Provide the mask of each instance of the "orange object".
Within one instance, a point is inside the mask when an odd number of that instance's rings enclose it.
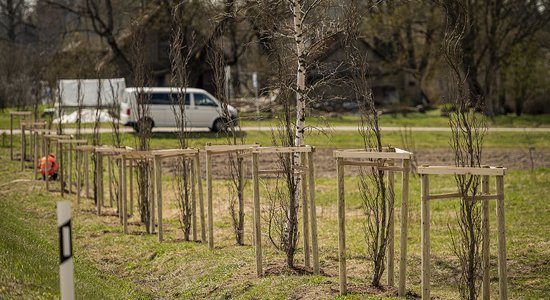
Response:
[[[56,160],[55,155],[49,153],[48,158],[48,175],[51,176],[57,173],[58,169],[58,164]],[[44,176],[45,176],[46,168],[46,159],[47,158],[43,157],[40,160],[40,166],[39,164],[40,169],[40,173]]]

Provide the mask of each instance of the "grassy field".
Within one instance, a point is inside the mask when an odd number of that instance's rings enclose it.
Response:
[[[214,180],[214,200],[216,249],[210,252],[207,246],[199,242],[185,242],[180,228],[172,178],[166,174],[164,181],[166,242],[158,243],[155,235],[147,235],[137,216],[131,218],[130,235],[124,235],[113,208],[107,207],[103,216],[96,216],[92,200],[86,199],[77,207],[75,195],[66,196],[73,202],[73,219],[76,285],[78,297],[84,299],[141,299],[164,298],[194,299],[201,298],[226,299],[285,299],[338,298],[337,218],[335,178],[321,177],[316,179],[316,191],[322,276],[298,273],[284,268],[284,257],[265,240],[264,265],[268,275],[260,279],[255,276],[254,249],[251,245],[251,186],[247,185],[245,246],[235,246],[228,206],[226,180]],[[0,160],[3,164],[0,174],[0,231],[0,299],[20,298],[49,299],[58,297],[58,251],[55,204],[60,198],[59,192],[45,193],[43,182],[31,181],[31,170],[19,171],[19,162],[10,160],[5,135],[0,142]],[[550,169],[540,168],[532,171],[512,169],[505,178],[508,264],[510,299],[550,299],[550,197]],[[371,268],[366,255],[361,204],[357,189],[357,178],[346,177],[348,272],[351,293],[344,299],[377,299],[395,296],[395,289],[376,291],[366,288]],[[457,298],[457,260],[452,252],[449,232],[456,230],[456,213],[458,201],[437,202],[432,205],[432,296],[442,299]],[[419,178],[412,176],[410,183],[410,215],[407,287],[413,299],[420,293],[420,198]],[[491,132],[485,138],[485,149],[526,149],[530,147],[546,151],[550,149],[550,133],[536,133],[528,131],[519,133]],[[403,132],[385,132],[384,143],[399,147],[419,149],[449,149],[449,132],[411,132],[414,145],[403,145]],[[306,141],[311,145],[322,148],[354,148],[363,146],[358,132],[307,132]],[[446,126],[436,111],[425,115],[409,114],[407,118],[383,116],[383,126],[413,126]],[[493,297],[498,296],[498,277],[496,263],[496,226],[493,202],[491,206],[491,292]],[[548,116],[518,118],[505,116],[494,126],[548,126]],[[227,138],[226,134],[194,133],[190,135],[190,147],[203,147],[206,143],[223,144]],[[178,147],[173,133],[154,133],[150,145],[156,149]],[[272,145],[270,132],[251,131],[240,133],[245,142]],[[452,177],[436,177],[429,183],[434,192],[453,192],[455,185]],[[352,116],[329,120],[333,126],[356,125],[357,118]],[[131,133],[122,134],[123,145],[136,147],[136,136]],[[111,134],[102,134],[101,142],[108,145],[114,141]],[[5,128],[6,113],[1,113],[0,128]],[[303,264],[302,255],[296,254],[297,265]],[[396,266],[399,258],[399,246],[396,242]],[[273,186],[273,180],[266,180],[264,186]],[[19,139],[14,139],[17,150]]]
[[[381,115],[380,120],[381,126],[396,127],[448,127],[448,118],[441,116],[440,109],[435,109],[424,113],[392,114],[387,114]],[[492,119],[488,119],[488,127],[550,127],[550,115],[523,115],[518,117],[512,114],[496,116]],[[325,116],[318,113],[314,113],[307,116],[306,122],[312,126],[357,126],[360,119],[358,115],[349,114],[338,116]],[[277,120],[269,118],[267,114],[262,113],[263,121],[257,122],[255,114],[245,113],[240,113],[241,126],[256,126],[259,124],[266,126],[277,124]],[[15,109],[5,109],[0,115],[0,129],[9,129],[9,112]],[[14,118],[14,128],[20,128],[19,118]],[[93,128],[93,124],[82,124],[82,128]],[[111,124],[105,123],[100,125],[103,128],[109,128]],[[65,127],[70,128],[76,127],[76,124],[66,124]],[[42,111],[44,107],[40,107],[38,111]]]
[[[237,298],[242,299],[337,298],[338,284],[336,191],[334,178],[317,178],[316,183],[322,276],[302,275],[284,269],[284,256],[265,242],[264,265],[269,275],[261,279],[255,278],[254,249],[251,245],[251,193],[249,184],[246,193],[247,209],[246,246],[235,246],[228,211],[226,181],[215,180],[215,231],[216,249],[210,252],[205,244],[183,241],[179,224],[172,177],[164,176],[166,242],[158,243],[155,236],[145,234],[136,217],[131,220],[130,235],[123,235],[113,208],[106,208],[106,215],[96,216],[91,200],[86,199],[77,207],[74,195],[67,196],[74,206],[74,234],[76,287],[79,298],[90,299],[211,298],[218,299]],[[0,172],[2,189],[0,195],[0,229],[0,298],[56,298],[58,294],[58,262],[55,211],[55,204],[60,198],[58,193],[45,193],[43,183],[29,181],[31,170],[19,171],[19,162],[9,162],[7,147],[0,149],[0,158],[5,166]],[[550,298],[550,287],[547,280],[550,276],[550,184],[550,169],[537,169],[533,171],[512,171],[505,177],[507,236],[510,299]],[[443,299],[458,298],[456,283],[457,262],[451,250],[449,230],[455,230],[457,201],[433,203],[432,208],[432,295]],[[347,177],[347,221],[348,269],[351,292],[345,299],[375,299],[395,296],[395,290],[376,292],[366,289],[370,267],[366,254],[363,233],[363,220],[356,178]],[[413,298],[420,290],[420,242],[419,179],[411,176],[409,246],[407,286]],[[547,149],[550,138],[543,134],[528,134],[528,140],[523,134],[499,134],[487,138],[488,147],[505,148],[532,143]],[[356,147],[361,143],[353,132],[342,135],[310,137],[318,145],[324,147]],[[493,212],[491,216],[491,291],[493,296],[498,295],[498,280],[496,264],[496,226]],[[446,147],[447,135],[420,133],[415,137],[417,145]],[[440,177],[431,181],[433,192],[452,192],[456,183],[449,177]],[[168,147],[175,144],[173,136],[156,135],[152,142],[154,147]],[[196,147],[210,141],[220,143],[225,139],[212,133],[192,139]],[[268,143],[267,133],[253,132],[245,138]],[[125,135],[125,144],[133,143],[133,135]],[[400,137],[390,135],[386,139],[399,143]],[[303,264],[302,256],[297,254],[297,264]],[[104,142],[110,141],[109,135],[102,135]],[[399,257],[397,243],[396,266]],[[265,181],[270,187],[274,181]]]

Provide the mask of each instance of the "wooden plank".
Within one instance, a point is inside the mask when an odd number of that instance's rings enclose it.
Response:
[[[483,273],[482,280],[482,294],[483,300],[490,300],[490,266],[489,262],[490,258],[489,244],[490,240],[489,211],[489,201],[483,201],[482,206],[482,269]],[[481,185],[481,190],[482,194],[487,195],[489,192],[489,176],[482,176]]]
[[[305,153],[310,152],[312,151],[312,147],[308,145],[304,145],[306,146],[298,147],[258,147],[252,150],[252,152],[259,153]]]
[[[204,244],[206,241],[206,227],[204,207],[204,202],[202,182],[202,174],[200,164],[200,158],[198,153],[194,156],[194,161],[196,172],[198,189],[199,201],[200,225],[201,223],[201,240]]]
[[[316,210],[315,193],[315,178],[314,171],[313,152],[307,153],[308,169],[309,192],[310,210],[311,229],[312,243],[313,269],[315,276],[320,274],[319,260],[318,245],[317,220]]]
[[[308,205],[308,201],[307,174],[303,172],[300,177],[301,181],[302,210],[302,223],[304,260],[305,267],[309,268],[311,267],[310,254],[309,227],[308,212],[309,214]],[[301,153],[300,158],[300,163],[305,166],[306,163],[306,153]]]
[[[427,174],[423,174],[421,177],[421,226],[422,228],[421,235],[422,263],[422,275],[421,279],[422,293],[422,300],[430,300],[430,238],[429,234],[430,228],[429,200],[429,178]]]
[[[385,165],[383,163],[368,161],[354,161],[344,160],[343,163],[346,166],[353,166],[372,167],[381,167]]]
[[[407,153],[385,152],[378,152],[356,151],[349,151],[335,150],[332,155],[336,158],[344,158],[367,159],[410,159],[412,154]]]
[[[506,244],[505,225],[505,217],[504,194],[504,176],[496,176],[496,193],[499,197],[497,201],[496,209],[497,219],[497,225],[498,255],[498,262],[499,284],[499,299],[508,299],[507,280]]]
[[[435,194],[429,195],[429,199],[430,201],[433,200],[447,199],[458,198],[462,198],[464,194],[460,193],[447,193],[445,194]]]
[[[400,262],[399,273],[398,296],[403,297],[406,295],[406,277],[407,255],[408,222],[408,217],[409,211],[408,207],[409,187],[409,180],[410,160],[402,160],[402,167],[404,170],[402,174],[402,196],[401,209],[400,232]]]
[[[34,134],[34,146],[35,144],[34,151],[34,156],[33,160],[34,162],[33,171],[34,169],[34,174],[33,178],[35,181],[38,174],[38,169],[40,161],[39,150],[39,135],[36,131]]]
[[[115,159],[115,168],[118,161],[118,181],[117,192],[115,193],[117,205],[117,210],[119,218],[120,225],[124,225],[124,218],[123,214],[124,214],[122,207],[122,202],[123,186],[121,180],[122,179],[124,170],[122,162],[123,159]],[[114,178],[114,174],[113,172],[113,176]]]
[[[83,139],[79,140],[71,139],[57,139],[57,143],[62,144],[87,144],[88,142],[87,140]]]
[[[259,153],[254,152],[252,158],[253,191],[254,207],[254,233],[256,261],[256,267],[257,277],[263,277],[262,262],[262,255],[261,232],[261,223],[260,225],[261,217],[259,187],[259,176],[258,172],[259,164]]]
[[[258,144],[246,144],[242,145],[209,145],[205,146],[205,150],[211,152],[211,154],[219,154],[236,152],[243,151],[250,151],[254,148],[260,147],[260,145]]]
[[[388,191],[388,225],[389,227],[387,255],[387,286],[394,286],[394,269],[395,247],[394,243],[395,229],[394,211],[395,207],[395,192],[394,185],[395,177],[394,172],[390,171],[388,174],[388,185],[387,183]]]
[[[345,206],[344,173],[343,159],[340,157],[336,158],[337,166],[337,187],[338,217],[338,238],[339,268],[339,291],[341,296],[347,293],[346,256],[346,248],[345,241],[346,243],[345,232]]]
[[[208,216],[208,243],[210,251],[214,248],[214,239],[213,232],[214,234],[213,221],[213,201],[212,196],[213,198],[212,191],[212,162],[211,157],[207,151],[206,156],[206,165],[207,171],[206,169],[207,185],[207,194]]]
[[[9,112],[10,116],[31,116],[32,114],[32,112],[30,111],[15,111],[13,112]]]
[[[417,168],[417,174],[442,175],[481,175],[498,176],[502,176],[506,174],[506,168],[498,167],[481,168],[471,167],[440,166],[421,166]]]

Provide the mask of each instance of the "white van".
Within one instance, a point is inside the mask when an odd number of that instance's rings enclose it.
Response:
[[[178,106],[178,94],[182,91],[180,88],[168,87],[153,87],[135,88],[125,88],[121,108],[120,117],[121,123],[127,126],[132,126],[137,132],[138,116],[137,95],[140,93],[148,94],[146,96],[150,104],[149,109],[149,115],[144,121],[148,129],[155,127],[176,127],[176,116],[174,112],[174,105]],[[218,131],[225,130],[229,125],[229,121],[237,126],[237,110],[228,104],[228,111],[230,115],[230,120],[224,120],[221,104],[216,98],[204,90],[195,88],[185,88],[185,110],[187,121],[186,127],[206,127],[213,131]]]

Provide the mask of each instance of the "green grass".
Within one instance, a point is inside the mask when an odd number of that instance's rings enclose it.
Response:
[[[325,275],[319,276],[276,273],[259,279],[255,277],[254,249],[251,245],[251,185],[247,183],[246,200],[245,246],[235,246],[232,232],[224,180],[214,180],[215,250],[210,252],[205,244],[183,241],[179,224],[172,177],[165,175],[163,182],[164,188],[165,242],[157,243],[156,236],[144,234],[144,227],[137,225],[138,217],[131,218],[130,235],[124,235],[113,208],[104,209],[108,215],[96,216],[92,200],[84,199],[79,207],[73,194],[65,197],[73,202],[76,287],[79,298],[92,299],[176,298],[185,299],[205,298],[222,299],[284,299],[298,296],[308,298],[336,298],[338,285],[336,192],[334,178],[317,178],[316,183],[321,267]],[[46,193],[41,182],[15,181],[11,180],[30,178],[30,171],[18,171],[19,163],[7,161],[5,147],[0,153],[4,167],[0,172],[2,188],[0,192],[0,271],[0,298],[58,298],[58,261],[55,210],[55,201],[60,199],[58,193]],[[550,169],[539,169],[532,171],[510,171],[505,178],[508,266],[510,299],[550,298],[550,288],[547,283],[550,273],[550,203],[548,196],[550,192]],[[457,262],[450,248],[449,229],[455,229],[457,201],[435,201],[431,206],[432,295],[443,299],[458,298],[454,275],[457,269]],[[362,226],[361,202],[357,192],[357,178],[346,176],[346,190],[348,275],[352,293],[340,299],[380,299],[379,295],[361,292],[368,282],[370,264],[366,257]],[[410,182],[410,216],[407,288],[417,295],[420,290],[420,195],[419,178],[412,176]],[[496,229],[494,203],[491,203],[491,291],[494,298],[498,295],[498,278],[496,266]],[[264,236],[264,269],[284,267],[284,256],[269,245]],[[456,186],[451,176],[433,176],[429,182],[433,193],[453,192]],[[153,145],[162,145],[172,139],[155,138]],[[298,265],[304,264],[299,250],[296,259]],[[397,183],[397,206],[400,206],[400,189]],[[396,242],[396,266],[399,256],[399,246]],[[266,193],[262,188],[262,201],[266,200]],[[265,180],[264,184],[272,185],[274,180]],[[199,138],[201,144],[210,138]],[[395,239],[399,241],[399,229]],[[494,180],[490,187],[494,191]],[[399,220],[399,209],[395,217]],[[108,200],[108,188],[105,192]]]
[[[509,132],[489,132],[485,138],[484,143],[484,147],[489,148],[508,148],[507,149],[532,146],[538,149],[546,148],[550,148],[550,133],[540,132],[530,132],[526,131],[521,133]],[[353,148],[362,147],[363,143],[362,139],[358,132],[353,131],[325,132],[321,132],[315,131],[306,133],[305,139],[306,143],[316,147],[327,148]],[[444,132],[411,132],[411,136],[417,149],[428,148],[449,148],[450,133]],[[227,136],[224,134],[205,132],[203,133],[194,133],[190,134],[189,143],[190,147],[204,147],[207,143],[216,144],[227,144]],[[154,133],[151,142],[151,147],[156,149],[171,148],[178,147],[178,142],[174,133]],[[250,131],[241,133],[245,143],[259,143],[264,146],[268,146],[272,145],[272,140],[271,133],[266,131]],[[406,148],[402,140],[402,132],[394,131],[383,132],[383,144]],[[137,138],[135,134],[131,133],[122,133],[122,144],[132,147],[137,147]],[[113,139],[111,134],[101,134],[101,143],[106,144],[113,144]]]
[[[438,108],[425,113],[393,114],[384,114],[380,116],[380,126],[397,127],[448,127],[448,118],[441,116],[441,112]],[[497,116],[488,120],[488,127],[550,127],[550,115],[523,115],[518,117],[513,114]],[[359,115],[344,115],[332,117],[320,115],[309,116],[306,120],[310,125],[317,126],[357,126],[360,120]],[[255,114],[242,114],[241,126],[257,126],[259,121],[255,121]],[[264,126],[276,124],[275,120],[266,119],[259,122]],[[262,117],[268,117],[265,113]]]

